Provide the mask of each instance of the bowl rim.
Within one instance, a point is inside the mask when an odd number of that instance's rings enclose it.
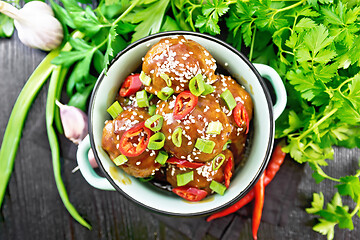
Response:
[[[89,127],[88,129],[91,147],[93,150],[96,161],[98,163],[99,167],[106,178],[117,191],[121,193],[124,197],[142,207],[153,212],[169,216],[188,217],[205,216],[229,207],[238,201],[249,192],[258,180],[265,169],[270,159],[274,141],[274,128],[275,128],[271,96],[267,86],[257,70],[247,57],[229,44],[220,39],[210,35],[198,32],[182,31],[167,31],[169,32],[164,32],[153,34],[138,40],[130,44],[116,55],[109,65],[108,69],[125,53],[143,43],[155,38],[166,37],[170,37],[175,35],[192,36],[203,38],[214,42],[227,48],[239,57],[245,62],[255,75],[264,92],[266,101],[268,106],[269,113],[270,129],[267,149],[266,150],[265,156],[256,174],[244,190],[235,197],[224,204],[215,208],[199,212],[189,213],[176,213],[154,208],[145,204],[130,196],[119,187],[105,169],[96,150],[93,132],[94,132],[92,122],[92,112],[94,107],[93,103],[100,85],[106,75],[104,70],[99,76],[93,89],[89,103],[88,117],[88,123]]]

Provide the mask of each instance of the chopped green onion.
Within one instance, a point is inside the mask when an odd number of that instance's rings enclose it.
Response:
[[[224,100],[230,111],[232,111],[236,106],[237,105],[235,100],[232,94],[229,89],[227,89],[220,95],[223,100]]]
[[[140,77],[139,75],[140,80],[145,86],[149,86],[151,84],[151,80],[153,80],[148,76],[142,71],[141,70]]]
[[[190,80],[189,84],[189,88],[192,94],[196,96],[200,96],[205,90],[205,84],[203,78],[204,77],[200,74],[198,74]]]
[[[119,166],[127,162],[128,160],[126,156],[121,154],[122,155],[120,155],[113,160],[113,161],[117,167],[118,166]]]
[[[164,134],[160,132],[158,132],[156,133],[150,137],[149,142],[147,148],[151,150],[157,150],[161,149],[164,145],[165,141],[165,137],[166,138]]]
[[[162,127],[164,120],[164,118],[160,115],[156,115],[158,114],[154,115],[145,121],[145,126],[151,130],[155,132],[159,131]],[[157,120],[158,122],[156,125]]]
[[[148,101],[151,101],[155,95],[154,94],[150,94],[148,98]]]
[[[168,158],[168,153],[164,151],[160,151],[158,155],[155,160],[157,162],[161,164],[162,165],[164,165],[166,162]]]
[[[222,130],[222,123],[218,121],[213,121],[209,123],[206,131],[207,134],[220,134]]]
[[[212,180],[212,182],[210,184],[210,189],[217,193],[221,195],[224,195],[225,189],[226,191],[226,186],[222,185],[224,184],[219,183],[216,181]]]
[[[178,174],[177,177],[177,185],[179,186],[183,186],[190,182],[194,179],[193,172],[194,171],[189,171],[191,172],[187,172],[182,174]]]
[[[229,140],[224,144],[222,151],[223,149],[223,151],[227,149],[229,144],[231,144],[231,142],[233,141]]]
[[[215,142],[214,142],[210,140],[199,138],[196,140],[195,147],[198,149],[202,152],[207,153],[212,153],[213,150],[215,146]]]
[[[181,127],[177,127],[173,133],[171,137],[172,139],[172,141],[176,147],[180,147],[182,143],[182,129]]]
[[[122,111],[123,113],[123,108],[121,106],[118,101],[115,101],[107,110],[107,111],[112,117],[114,120]]]
[[[154,176],[149,176],[151,177],[142,178],[138,178],[139,181],[144,182],[148,182],[154,179]]]
[[[214,92],[215,88],[210,84],[205,83],[204,88],[205,86],[205,89],[203,93],[202,94],[202,95],[206,95],[211,93]]]
[[[156,105],[154,104],[152,105],[150,105],[148,109],[148,112],[150,116],[153,116],[155,114],[156,110]]]
[[[136,98],[137,104],[139,107],[148,107],[149,105],[148,97],[147,96],[147,92],[144,90],[140,91],[139,90],[136,94]]]
[[[174,90],[172,88],[168,87],[163,87],[165,88],[161,88],[163,89],[157,94],[158,98],[165,101],[166,100],[174,93]]]
[[[170,78],[167,74],[163,73],[161,73],[160,76],[166,83],[169,88],[172,84],[172,82]]]
[[[220,154],[216,156],[212,161],[212,167],[214,171],[218,170],[222,165],[224,163],[225,159],[225,155],[224,154]],[[222,158],[221,162],[215,167],[216,162],[218,158]]]

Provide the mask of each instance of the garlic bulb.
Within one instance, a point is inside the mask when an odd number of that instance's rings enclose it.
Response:
[[[60,116],[65,136],[70,140],[76,144],[79,144],[85,137],[88,133],[88,118],[86,114],[81,110],[73,106],[70,106],[62,104],[58,101],[56,101],[56,103],[60,109]]]
[[[32,1],[26,4],[25,4],[23,8],[19,10],[6,2],[0,1],[0,12],[14,19],[14,24],[18,32],[18,35],[21,42],[29,47],[41,49],[47,51],[57,48],[61,43],[63,39],[63,30],[62,26],[58,20],[54,16],[54,14],[50,6],[43,2],[39,1]]]

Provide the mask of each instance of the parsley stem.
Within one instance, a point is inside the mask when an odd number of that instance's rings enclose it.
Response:
[[[340,180],[332,177],[325,173],[319,165],[319,164],[314,161],[315,162],[312,162],[316,167],[318,173],[322,173],[320,175],[325,178],[331,180],[335,182],[340,182]]]
[[[123,18],[138,4],[139,0],[135,0],[137,1],[133,1],[133,3],[118,17],[112,24],[113,27],[115,25]]]
[[[280,9],[274,9],[276,10],[272,17],[273,17],[278,13],[280,12],[289,10],[298,6],[302,4],[308,0],[302,0],[292,5],[290,5],[284,8]]]
[[[253,52],[254,48],[254,45],[256,33],[256,25],[254,28],[254,31],[251,44],[249,56],[249,60],[252,61]]]
[[[340,91],[338,92],[341,92],[341,88],[346,84],[351,81],[353,81],[354,77],[350,78],[340,84],[337,89]]]
[[[333,109],[328,113],[324,116],[310,128],[301,134],[298,138],[300,140],[311,132],[322,123],[331,116],[339,109],[335,108]]]

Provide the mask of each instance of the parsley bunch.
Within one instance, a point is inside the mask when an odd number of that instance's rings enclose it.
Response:
[[[248,2],[239,1],[230,8],[226,24],[231,33],[228,37],[229,41],[240,50],[248,49],[251,61],[268,64],[276,69],[284,80],[288,94],[288,102],[286,110],[276,122],[276,138],[287,138],[287,145],[283,150],[290,154],[293,159],[300,163],[307,162],[314,171],[313,176],[317,182],[327,179],[340,183],[336,186],[338,190],[331,202],[327,204],[327,208],[323,210],[324,200],[322,193],[314,194],[313,207],[306,210],[308,213],[320,215],[319,223],[312,228],[332,239],[334,235],[334,226],[338,224],[340,228],[353,229],[352,217],[358,212],[360,204],[360,185],[359,181],[360,171],[351,176],[347,176],[337,179],[329,176],[323,171],[322,167],[327,165],[326,159],[333,159],[333,145],[342,146],[350,148],[360,147],[360,60],[359,56],[360,39],[358,35],[360,28],[360,7],[356,1],[317,0],[281,1],[263,1],[256,0]],[[342,204],[341,196],[349,196],[355,203],[355,208],[349,212],[349,207]]]

